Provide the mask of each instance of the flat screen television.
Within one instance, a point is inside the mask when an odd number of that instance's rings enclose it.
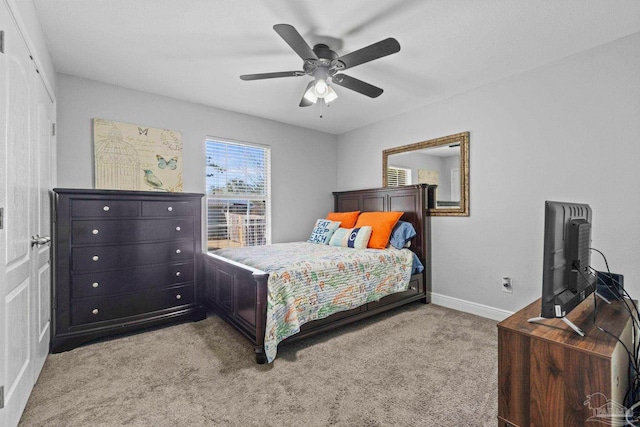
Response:
[[[592,217],[592,210],[587,204],[546,201],[545,206],[544,248],[543,269],[543,285],[541,311],[541,318],[562,318],[592,293],[596,290],[596,276],[590,268],[591,225]]]

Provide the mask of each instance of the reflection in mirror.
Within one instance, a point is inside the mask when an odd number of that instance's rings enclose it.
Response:
[[[394,148],[383,151],[383,186],[394,186],[424,183],[437,186],[435,192],[436,205],[430,209],[430,214],[436,216],[469,216],[469,189],[468,185],[469,169],[468,161],[469,149],[469,131],[436,139]]]

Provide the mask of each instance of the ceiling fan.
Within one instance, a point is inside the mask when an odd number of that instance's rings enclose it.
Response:
[[[311,76],[315,79],[309,83],[300,102],[300,107],[306,107],[314,104],[320,99],[327,104],[338,98],[337,94],[329,85],[329,81],[336,85],[341,86],[373,98],[377,97],[383,93],[382,89],[348,75],[341,73],[345,70],[382,57],[396,53],[401,49],[397,40],[393,38],[388,38],[340,57],[325,44],[320,43],[311,48],[295,28],[287,24],[276,24],[273,28],[304,61],[302,71],[290,71],[243,75],[239,76],[244,81],[286,77],[297,77],[307,75]]]

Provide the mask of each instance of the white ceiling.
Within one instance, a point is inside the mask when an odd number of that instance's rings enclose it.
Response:
[[[640,0],[375,0],[72,0],[34,0],[56,70],[63,73],[336,134],[340,134],[441,100],[497,80],[541,66],[576,53],[640,31]],[[341,38],[343,46],[336,51],[345,54],[389,37],[397,38],[402,48],[399,53],[349,69],[346,74],[385,89],[380,97],[373,99],[341,87],[334,87],[339,97],[320,119],[320,105],[304,108],[298,106],[310,76],[251,81],[240,81],[241,74],[302,70],[302,61],[271,27],[279,23],[292,24],[312,47],[322,35]]]

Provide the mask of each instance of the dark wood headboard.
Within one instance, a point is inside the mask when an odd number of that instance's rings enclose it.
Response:
[[[429,198],[433,196],[428,194],[428,184],[418,184],[418,185],[334,192],[334,211],[339,212],[359,211],[364,212],[391,211],[400,211],[405,212],[400,220],[412,223],[416,231],[417,235],[413,238],[410,249],[414,251],[425,266],[425,271],[430,265],[430,223],[428,214]]]

